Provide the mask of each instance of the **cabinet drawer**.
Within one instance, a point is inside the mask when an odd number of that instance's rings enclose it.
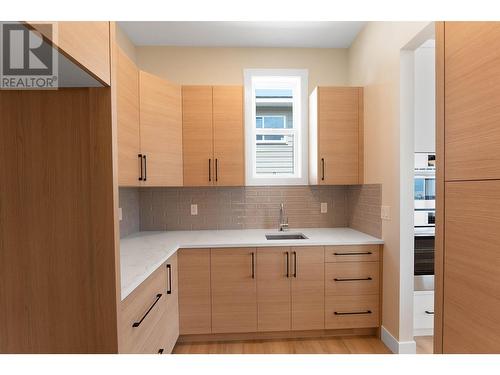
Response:
[[[167,306],[167,277],[165,265],[162,265],[151,275],[130,295],[121,303],[121,330],[122,334],[121,339],[120,352],[127,353],[148,353],[152,350],[148,342],[150,337],[158,328]]]
[[[325,246],[325,262],[373,262],[379,260],[379,245],[348,245],[344,246]]]
[[[418,291],[414,293],[414,333],[416,336],[421,335],[432,335],[434,323],[434,291]]]
[[[361,328],[379,327],[379,295],[366,295],[364,296],[331,296],[326,299],[325,321],[326,329]]]
[[[339,296],[346,295],[368,295],[379,294],[379,262],[343,262],[341,263],[325,263],[325,270],[326,282],[325,289],[326,295],[335,295]]]

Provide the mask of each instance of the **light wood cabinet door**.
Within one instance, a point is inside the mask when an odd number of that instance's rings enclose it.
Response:
[[[143,186],[182,186],[182,122],[181,87],[146,72],[141,71],[139,75],[140,97],[140,117],[141,153],[146,156]]]
[[[363,328],[377,327],[380,325],[379,320],[379,295],[348,295],[346,296],[327,297],[325,311],[325,323],[326,329],[340,329]]]
[[[180,334],[206,334],[211,333],[211,310],[210,249],[189,249],[179,251],[178,261],[179,265],[179,308]]]
[[[251,332],[257,331],[257,303],[256,270],[256,252],[255,248],[226,248],[224,249],[211,249],[211,272],[212,312],[212,333]]]
[[[303,330],[324,329],[325,325],[325,291],[324,268],[324,247],[293,247],[291,250],[291,277],[292,315],[292,330]]]
[[[444,81],[445,89],[444,93],[445,143],[445,180],[467,180],[500,179],[500,112],[498,104],[500,100],[500,63],[500,22],[446,22],[444,38],[444,60],[445,66]]]
[[[325,296],[344,296],[349,295],[353,296],[366,295],[379,295],[379,277],[380,271],[378,262],[340,262],[336,263],[325,263]]]
[[[166,331],[167,327],[162,325],[167,321],[163,317],[167,309],[167,274],[165,265],[164,264],[156,270],[128,296],[121,304],[121,322],[120,353],[156,353],[163,345],[164,340],[163,337]]]
[[[311,163],[310,184],[339,185],[358,184],[362,179],[363,151],[362,117],[363,89],[358,87],[318,87],[311,97],[310,145]]]
[[[139,104],[139,72],[136,66],[120,48],[117,48],[117,112],[118,134],[118,181],[120,186],[140,186],[140,161],[137,156],[140,154],[140,127]]]
[[[54,22],[55,27],[50,38],[57,46],[62,53],[72,61],[75,62],[103,83],[109,85],[111,84],[110,63],[110,22],[102,21],[66,21],[62,22]],[[49,38],[48,30],[43,25],[35,22],[28,22],[29,25],[35,26],[36,30]]]
[[[214,151],[215,175],[215,184],[221,186],[244,186],[244,174],[245,170],[244,157],[243,103],[243,86],[213,86],[213,117]]]
[[[167,316],[165,327],[159,327],[160,330],[164,330],[164,334],[162,338],[164,353],[171,353],[176,343],[179,336],[179,302],[178,265],[178,258],[177,253],[168,258],[165,265],[167,277],[166,305],[165,312]]]
[[[478,181],[476,182],[447,182],[445,189],[446,198],[444,252],[444,272],[443,353],[500,353],[500,322],[499,318],[500,304],[500,233],[500,181]]]
[[[273,247],[271,248],[258,248],[257,253],[257,292],[258,298],[257,303],[258,327],[258,331],[286,331],[291,329],[291,293],[290,270],[290,248]]]
[[[182,86],[183,138],[184,186],[212,186],[214,182],[213,138],[212,97],[212,86]]]

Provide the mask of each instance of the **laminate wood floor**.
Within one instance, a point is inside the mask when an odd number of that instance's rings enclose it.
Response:
[[[417,336],[414,338],[416,342],[416,353],[419,354],[433,354],[433,336]]]
[[[173,352],[175,354],[391,354],[390,350],[387,348],[379,338],[371,336],[358,336],[354,337],[340,337],[293,339],[265,340],[239,341],[181,343],[177,343]]]

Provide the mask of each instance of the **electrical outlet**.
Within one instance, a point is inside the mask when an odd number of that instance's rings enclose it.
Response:
[[[381,206],[381,219],[386,220],[390,220],[391,217],[390,212],[390,206]]]
[[[122,221],[123,217],[122,210],[121,206],[119,209],[119,221]]]
[[[191,204],[191,215],[196,216],[194,215],[198,215],[198,205],[196,204]]]
[[[326,202],[322,202],[321,205],[321,207],[320,212],[323,213],[327,213],[328,209],[328,204]]]

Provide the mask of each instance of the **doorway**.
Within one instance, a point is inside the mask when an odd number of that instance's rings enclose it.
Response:
[[[435,46],[434,23],[430,24],[401,50],[400,72],[401,76],[400,99],[400,142],[401,224],[400,232],[401,254],[405,261],[401,271],[401,298],[406,298],[405,308],[400,312],[402,324],[411,331],[416,343],[417,353],[432,354],[434,311],[434,236],[435,214],[435,153],[436,149],[435,132]]]

